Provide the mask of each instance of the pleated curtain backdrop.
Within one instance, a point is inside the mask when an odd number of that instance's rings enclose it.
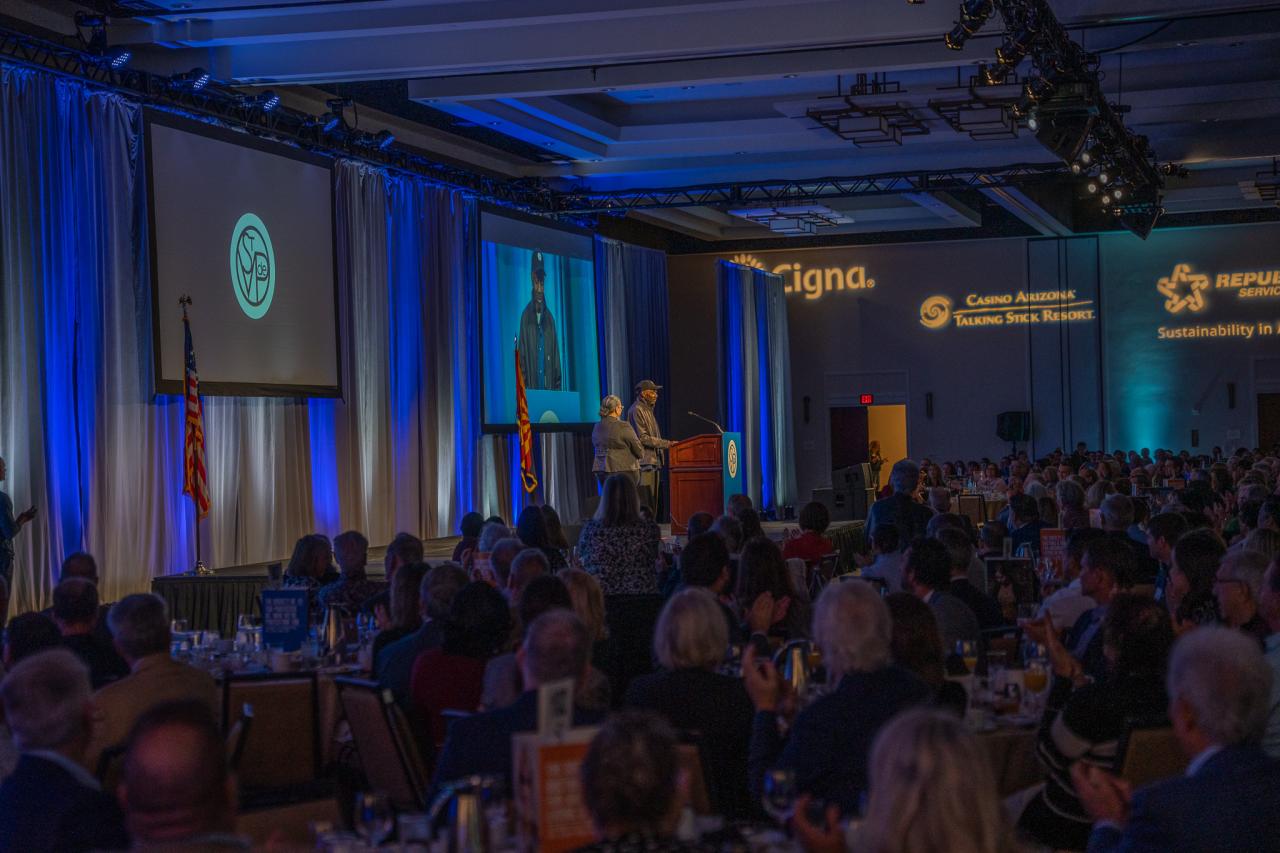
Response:
[[[770,509],[795,504],[796,488],[789,341],[784,284],[781,277],[756,269],[720,261],[717,265],[721,420],[729,431],[742,432],[746,461],[745,470],[748,492],[759,508]]]

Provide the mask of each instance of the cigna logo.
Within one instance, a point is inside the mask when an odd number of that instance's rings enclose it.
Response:
[[[803,294],[806,300],[816,300],[828,293],[842,291],[857,291],[871,289],[877,285],[875,279],[868,277],[864,266],[807,268],[799,261],[785,261],[770,267],[754,255],[738,253],[729,260],[733,263],[766,271],[782,276],[785,283],[784,289],[787,294]]]
[[[1170,276],[1159,278],[1157,284],[1157,290],[1161,296],[1165,297],[1164,307],[1167,312],[1174,315],[1187,311],[1195,314],[1204,310],[1207,305],[1206,293],[1209,289],[1209,279],[1207,275],[1194,273],[1190,264],[1177,264]]]

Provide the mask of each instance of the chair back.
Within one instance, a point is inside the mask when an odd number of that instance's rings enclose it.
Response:
[[[261,675],[228,675],[223,682],[223,721],[228,733],[243,717],[247,705],[253,712],[252,736],[244,739],[238,771],[239,784],[247,791],[278,789],[308,784],[320,776],[320,752],[317,685],[314,673],[263,674]]]
[[[1153,782],[1177,776],[1185,772],[1188,762],[1179,745],[1171,727],[1134,727],[1129,729],[1119,745],[1120,765],[1120,776],[1130,783],[1135,789]]]
[[[713,813],[708,789],[706,776],[700,750],[696,743],[680,743],[678,747],[679,767],[688,780],[688,796],[687,803],[697,815],[709,815]]]
[[[392,712],[399,712],[389,691],[380,690],[375,682],[351,678],[335,678],[344,714],[349,724],[360,764],[371,788],[386,795],[397,809],[422,810],[425,805],[425,783],[420,760],[415,767],[392,723]]]
[[[244,704],[241,710],[241,715],[227,731],[225,741],[225,748],[229,767],[232,772],[238,772],[252,725],[254,712],[252,704]]]

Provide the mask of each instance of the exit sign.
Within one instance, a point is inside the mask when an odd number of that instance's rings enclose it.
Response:
[[[874,402],[874,396],[871,394],[860,394],[859,401],[860,405],[872,405]]]

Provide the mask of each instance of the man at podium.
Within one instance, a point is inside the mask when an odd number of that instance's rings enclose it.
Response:
[[[663,453],[672,443],[662,438],[654,412],[660,386],[646,378],[635,385],[636,400],[627,411],[627,419],[635,432],[644,450],[640,463],[639,485],[641,502],[648,505],[653,511],[655,520],[661,518],[658,503],[660,496],[660,472],[664,462]]]

